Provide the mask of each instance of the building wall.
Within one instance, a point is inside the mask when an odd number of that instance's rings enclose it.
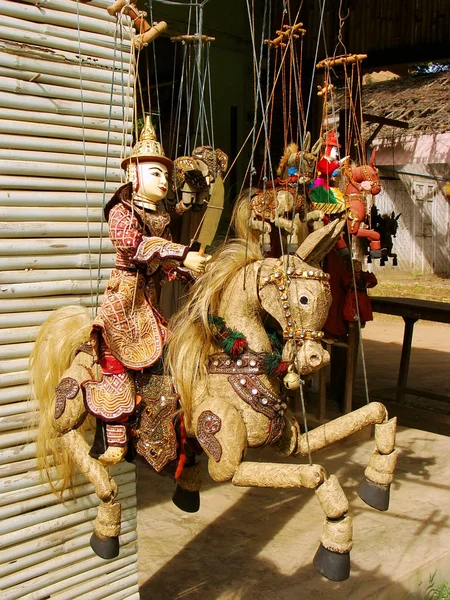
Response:
[[[395,168],[379,167],[383,186],[382,192],[376,197],[376,205],[381,214],[394,212],[401,215],[398,221],[399,225],[393,250],[398,256],[398,267],[392,267],[390,261],[384,268],[393,268],[418,274],[426,274],[435,273],[446,277],[450,277],[450,205],[446,193],[445,177],[446,165],[435,165],[405,164],[395,166]]]

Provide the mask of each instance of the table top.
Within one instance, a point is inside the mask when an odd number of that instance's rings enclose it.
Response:
[[[373,311],[375,312],[400,316],[406,319],[412,319],[416,320],[420,319],[444,323],[450,323],[450,303],[416,299],[414,298],[406,298],[370,296]]]

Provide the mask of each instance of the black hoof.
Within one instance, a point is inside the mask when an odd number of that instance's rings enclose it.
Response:
[[[374,508],[381,511],[387,511],[389,507],[390,493],[390,484],[384,485],[377,484],[365,478],[360,484],[358,490],[358,494],[365,503]]]
[[[349,578],[350,572],[350,553],[340,553],[329,550],[321,544],[320,545],[314,557],[313,563],[318,572],[328,579],[334,581],[343,581]]]
[[[177,507],[185,512],[193,513],[198,511],[200,507],[200,496],[199,491],[190,491],[183,489],[180,485],[176,485],[175,491],[173,495],[172,500]]]
[[[90,539],[90,543],[91,547],[96,554],[100,557],[104,559],[111,559],[117,557],[119,554],[119,541],[118,537],[103,538],[99,537],[94,531]]]

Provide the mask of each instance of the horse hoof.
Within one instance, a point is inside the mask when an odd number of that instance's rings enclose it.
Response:
[[[200,495],[199,491],[190,491],[186,490],[179,485],[177,485],[174,492],[172,499],[173,502],[177,507],[185,512],[193,513],[198,511],[200,507]]]
[[[343,581],[349,578],[350,572],[350,552],[342,553],[335,552],[325,548],[321,543],[312,562],[319,573],[328,579],[334,581]]]
[[[389,507],[390,493],[390,484],[384,485],[377,484],[365,478],[360,484],[358,490],[358,494],[365,503],[374,508],[381,511],[387,511]]]
[[[118,537],[114,537],[104,538],[100,537],[94,532],[90,539],[90,545],[94,552],[100,557],[104,559],[111,559],[117,557],[119,554],[119,541]]]

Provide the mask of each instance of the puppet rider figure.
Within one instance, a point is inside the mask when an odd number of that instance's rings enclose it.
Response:
[[[109,235],[116,249],[116,261],[97,316],[94,320],[90,340],[94,355],[104,374],[100,381],[88,381],[83,384],[86,409],[105,424],[107,449],[97,458],[103,464],[108,465],[118,463],[126,455],[128,438],[127,421],[137,408],[134,373],[152,367],[160,359],[167,336],[167,323],[157,309],[157,285],[161,277],[171,279],[180,277],[188,280],[202,272],[209,257],[190,251],[189,247],[172,242],[168,227],[170,219],[163,202],[169,187],[168,179],[174,163],[166,156],[156,136],[150,117],[146,117],[144,127],[131,155],[122,162],[122,166],[127,172],[127,183],[119,188],[104,209],[109,228]],[[174,208],[180,214],[188,209],[181,203]]]

